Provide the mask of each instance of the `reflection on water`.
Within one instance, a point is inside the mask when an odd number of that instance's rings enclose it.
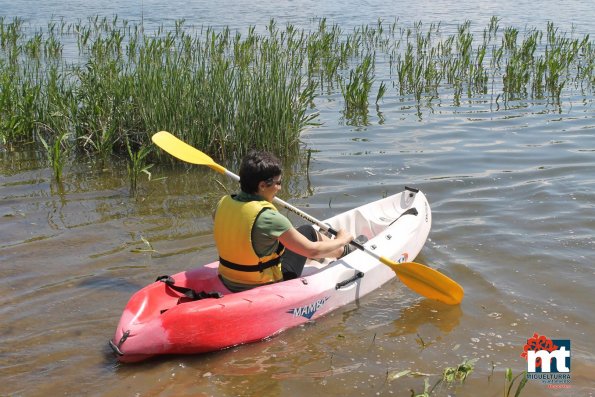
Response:
[[[405,377],[391,381],[386,374],[409,370],[430,376],[433,384],[444,368],[477,357],[477,368],[464,385],[436,390],[436,395],[502,395],[505,367],[517,374],[527,368],[520,354],[525,342],[534,332],[572,341],[572,395],[592,394],[592,374],[595,367],[592,307],[595,189],[595,122],[592,96],[582,97],[572,88],[560,107],[549,104],[522,102],[505,107],[490,98],[462,101],[458,108],[448,100],[419,115],[414,102],[386,100],[381,105],[382,118],[371,111],[369,127],[356,129],[337,119],[342,104],[332,95],[318,104],[322,125],[303,133],[304,146],[312,151],[289,163],[281,197],[321,219],[395,192],[407,185],[423,189],[433,210],[433,229],[418,261],[443,271],[465,288],[465,299],[460,307],[448,307],[419,297],[395,280],[349,306],[312,323],[258,343],[197,357],[169,357],[129,366],[116,364],[107,345],[130,294],[163,274],[172,274],[216,259],[212,237],[212,211],[218,197],[237,186],[207,169],[182,165],[174,169],[152,168],[153,180],[142,180],[138,197],[129,196],[125,163],[78,162],[67,167],[63,183],[56,184],[38,152],[0,148],[0,367],[2,371],[1,395],[194,395],[198,396],[406,395],[423,391],[424,378]],[[481,7],[447,1],[429,3],[421,1],[397,7],[389,2],[350,3],[280,2],[276,7],[276,17],[308,23],[309,17],[322,15],[350,25],[401,12],[402,20],[443,20],[447,26],[463,16],[482,28],[493,14],[503,15],[502,24],[538,25],[555,14],[559,27],[575,23],[579,32],[593,32],[593,20],[590,2],[540,2],[540,7],[516,2],[481,2]],[[183,16],[197,24],[215,21],[244,25],[274,16],[269,4],[254,4],[256,11],[236,13],[246,2],[218,3],[217,9],[201,1],[182,7],[174,2],[68,4],[71,8],[47,2],[34,8],[0,0],[0,7],[7,15],[24,14],[33,21],[68,12],[115,10],[140,19],[141,8],[148,22]],[[563,395],[530,381],[522,395]]]
[[[431,325],[435,327],[443,333],[448,334],[459,325],[459,321],[463,313],[461,306],[451,306],[442,304],[425,299],[403,309],[399,318],[393,322],[394,327],[394,331],[387,333],[386,337],[395,337],[412,334],[419,335],[419,330],[421,326]]]

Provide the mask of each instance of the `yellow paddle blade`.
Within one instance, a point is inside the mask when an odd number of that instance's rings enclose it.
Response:
[[[458,283],[436,270],[424,265],[413,262],[396,263],[385,258],[381,258],[382,262],[390,267],[398,276],[401,281],[411,289],[423,296],[451,305],[459,304],[462,300],[464,295],[464,290]]]
[[[179,139],[167,131],[161,131],[152,135],[152,141],[159,147],[173,156],[181,160],[189,163],[208,166],[216,171],[220,173],[225,173],[226,169],[222,166],[214,162],[209,156]]]

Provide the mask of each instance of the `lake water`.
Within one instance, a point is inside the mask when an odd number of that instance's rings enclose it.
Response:
[[[67,167],[63,184],[56,184],[38,152],[0,147],[0,396],[86,395],[91,396],[407,396],[423,392],[425,377],[433,385],[446,367],[453,367],[468,359],[478,359],[465,384],[436,387],[433,396],[503,396],[506,367],[515,375],[528,368],[521,356],[526,341],[535,333],[554,339],[571,340],[571,389],[551,390],[539,381],[529,380],[521,396],[595,396],[595,323],[593,289],[595,282],[595,98],[570,88],[563,93],[560,106],[543,101],[521,101],[498,107],[490,97],[463,99],[458,107],[445,97],[419,114],[413,100],[399,98],[395,91],[387,94],[365,128],[351,126],[341,118],[341,95],[321,97],[316,103],[322,125],[304,132],[303,143],[313,152],[307,171],[305,161],[297,162],[283,189],[283,198],[320,219],[401,190],[406,185],[423,189],[433,210],[433,230],[417,261],[439,269],[465,287],[466,295],[461,306],[451,307],[420,298],[395,279],[356,303],[318,320],[265,341],[207,355],[158,359],[137,365],[118,365],[107,345],[129,296],[161,274],[171,274],[212,261],[217,256],[212,237],[211,212],[217,197],[234,184],[201,167],[153,168],[153,181],[142,180],[138,197],[130,198],[125,163],[76,163]],[[454,27],[468,19],[481,32],[494,14],[501,18],[500,26],[533,27],[544,30],[548,20],[564,31],[595,35],[595,12],[591,1],[554,2],[494,1],[315,2],[309,1],[251,2],[65,1],[0,1],[0,15],[22,17],[32,26],[44,26],[52,15],[70,21],[90,15],[114,15],[156,26],[184,17],[189,25],[228,26],[242,30],[250,25],[265,26],[271,18],[308,27],[314,18],[325,17],[345,28],[397,18],[402,24],[438,22]],[[418,376],[394,376],[407,369]],[[148,251],[143,238],[150,242],[154,251]]]

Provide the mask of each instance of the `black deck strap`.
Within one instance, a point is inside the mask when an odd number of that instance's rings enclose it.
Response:
[[[339,289],[352,283],[358,280],[359,279],[364,277],[364,273],[360,271],[357,271],[355,275],[348,279],[340,282],[336,284],[335,289]]]
[[[198,292],[189,288],[175,285],[175,281],[172,277],[167,275],[157,277],[156,281],[160,281],[164,283],[169,287],[174,290],[184,295],[191,300],[199,300],[209,298],[222,298],[223,296],[222,294],[216,291],[212,292],[208,292],[202,291]]]
[[[413,207],[411,208],[410,208],[404,212],[397,218],[388,225],[389,226],[391,226],[393,224],[403,216],[406,215],[412,215],[417,216],[418,214],[417,208]]]
[[[414,188],[406,186],[405,185],[405,190],[415,193],[418,193],[419,191],[419,189]]]
[[[271,267],[277,266],[280,262],[280,257],[277,257],[265,262],[258,263],[257,265],[240,265],[226,260],[220,257],[219,260],[220,265],[222,265],[233,270],[240,271],[249,272],[253,272],[262,271]]]

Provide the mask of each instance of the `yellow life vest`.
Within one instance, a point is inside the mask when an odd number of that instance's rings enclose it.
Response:
[[[255,201],[243,202],[235,200],[229,195],[221,199],[216,210],[214,222],[214,238],[220,259],[219,274],[229,281],[242,284],[257,285],[275,282],[283,279],[280,262],[280,253],[275,253],[259,258],[253,247],[251,235],[255,221],[262,211],[269,210],[276,210],[275,206],[267,201]]]

